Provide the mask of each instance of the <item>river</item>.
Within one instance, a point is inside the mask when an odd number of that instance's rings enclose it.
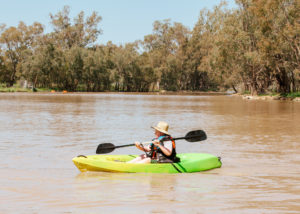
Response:
[[[0,93],[0,152],[1,156],[0,169],[0,213],[175,213],[300,213],[300,103],[287,101],[244,100],[237,96],[197,96],[102,93]],[[223,167],[204,172],[185,174],[172,174],[116,173],[92,172],[80,173],[72,162],[72,158],[78,155],[93,155],[99,143],[108,142],[118,145],[132,143],[136,141],[147,141],[153,138],[153,131],[150,127],[162,120],[170,124],[169,132],[175,137],[181,137],[191,130],[203,129],[207,134],[207,141],[191,143],[182,140],[177,142],[177,153],[193,152],[208,153],[222,157]],[[141,154],[134,146],[114,150],[113,154]]]

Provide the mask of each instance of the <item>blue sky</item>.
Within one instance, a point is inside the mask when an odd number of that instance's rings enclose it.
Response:
[[[31,25],[35,21],[39,22],[45,26],[47,32],[51,31],[50,20],[49,13],[55,14],[59,11],[66,5],[70,6],[70,17],[73,18],[81,11],[85,11],[85,17],[92,14],[94,10],[103,18],[99,25],[103,32],[99,37],[98,43],[105,44],[110,40],[115,44],[122,44],[144,38],[144,36],[152,33],[152,24],[157,20],[161,21],[167,19],[171,19],[171,22],[179,22],[192,29],[198,18],[200,10],[204,8],[211,9],[222,1],[220,0],[53,0],[49,1],[37,0],[0,0],[0,24],[5,24],[8,26],[17,26],[20,21],[24,21],[27,25]],[[227,0],[228,4],[230,8],[235,6],[234,0]]]

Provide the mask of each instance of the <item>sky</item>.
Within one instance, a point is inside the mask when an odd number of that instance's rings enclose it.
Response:
[[[26,25],[31,25],[36,21],[44,25],[46,32],[51,32],[52,28],[50,24],[50,13],[54,15],[66,5],[70,6],[70,18],[72,19],[78,15],[83,10],[86,17],[90,15],[95,11],[103,18],[99,25],[103,33],[98,38],[97,44],[106,44],[109,40],[115,44],[119,45],[139,40],[143,40],[144,36],[152,33],[154,22],[169,19],[173,22],[178,22],[191,29],[192,29],[198,19],[200,11],[205,8],[210,10],[221,2],[221,0],[53,0],[49,1],[37,0],[0,0],[0,24],[4,24],[9,27],[12,26],[17,26],[20,21],[24,21]],[[226,0],[230,9],[236,6],[234,0]]]

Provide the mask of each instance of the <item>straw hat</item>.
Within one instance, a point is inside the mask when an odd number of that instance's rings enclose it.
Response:
[[[168,130],[169,126],[168,123],[161,121],[157,124],[157,126],[152,127],[154,126],[150,127],[153,128],[158,131],[168,135],[172,135],[169,133],[168,134]]]

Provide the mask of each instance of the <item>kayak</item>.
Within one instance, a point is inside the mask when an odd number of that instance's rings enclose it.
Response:
[[[180,162],[176,163],[153,163],[149,164],[133,163],[126,163],[129,161],[137,157],[139,155],[90,155],[88,156],[80,155],[72,159],[77,168],[82,172],[89,171],[114,172],[129,173],[188,173],[204,171],[212,169],[221,167],[222,164],[220,158],[210,154],[202,153],[183,153],[176,156],[180,158]]]

